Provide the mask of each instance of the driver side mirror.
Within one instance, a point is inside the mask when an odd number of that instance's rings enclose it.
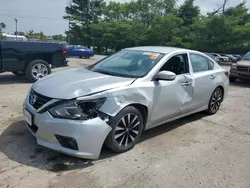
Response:
[[[161,71],[157,73],[154,79],[155,80],[161,80],[170,81],[175,80],[176,76],[176,74],[170,71]]]

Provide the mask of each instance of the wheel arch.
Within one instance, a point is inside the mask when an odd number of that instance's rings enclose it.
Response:
[[[224,100],[224,96],[225,92],[224,87],[221,85],[219,85],[214,89],[219,88],[222,90],[222,102]]]
[[[127,106],[132,106],[139,110],[143,118],[143,122],[144,126],[146,125],[148,117],[148,107],[142,104],[138,103],[133,103]]]

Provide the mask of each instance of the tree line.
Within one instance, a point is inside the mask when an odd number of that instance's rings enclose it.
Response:
[[[66,37],[64,35],[60,34],[56,35],[52,35],[51,37],[46,36],[42,31],[40,32],[36,32],[32,29],[26,32],[20,31],[14,32],[14,35],[16,35],[24,36],[28,39],[37,39],[43,41],[51,40],[58,41],[65,41],[66,39]],[[5,38],[2,33],[4,32],[2,31],[6,28],[6,24],[2,22],[0,22],[0,39],[4,39]]]
[[[182,5],[178,6],[176,0],[140,0],[123,3],[110,1],[107,5],[104,0],[72,0],[66,8],[66,15],[64,18],[69,21],[69,30],[66,34],[70,44],[80,44],[88,46],[94,46],[97,52],[108,52],[108,50],[119,50],[123,48],[144,45],[156,45],[182,47],[207,52],[236,53],[244,53],[250,50],[250,15],[246,6],[246,2],[244,1],[233,7],[227,7],[228,0],[225,0],[219,8],[206,14],[201,14],[200,7],[194,5],[194,0],[186,0]]]

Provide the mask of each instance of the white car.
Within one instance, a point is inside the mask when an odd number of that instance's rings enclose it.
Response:
[[[114,152],[124,152],[132,149],[139,140],[143,131],[200,111],[205,111],[209,114],[216,114],[227,93],[229,81],[228,72],[220,67],[213,59],[198,51],[168,47],[153,47],[135,47],[122,50],[88,67],[83,67],[54,73],[36,82],[30,90],[24,103],[24,118],[28,128],[37,139],[39,145],[71,155],[82,158],[98,159],[103,143]]]
[[[214,57],[218,58],[220,61],[227,62],[229,61],[229,57],[223,56],[219,54],[215,53],[211,53]]]

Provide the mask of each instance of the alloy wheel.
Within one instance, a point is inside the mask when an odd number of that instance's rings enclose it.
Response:
[[[32,74],[34,78],[38,80],[48,75],[48,71],[49,72],[47,67],[43,64],[41,63],[37,63],[39,64],[35,64],[32,68]]]
[[[211,104],[211,108],[214,112],[218,111],[219,108],[222,101],[222,93],[220,89],[217,89],[214,93],[214,95],[212,97]]]
[[[116,141],[120,148],[121,147],[126,147],[135,141],[140,131],[140,121],[139,117],[135,114],[130,113],[125,115],[124,115],[117,124],[115,128],[115,134],[114,136]]]

